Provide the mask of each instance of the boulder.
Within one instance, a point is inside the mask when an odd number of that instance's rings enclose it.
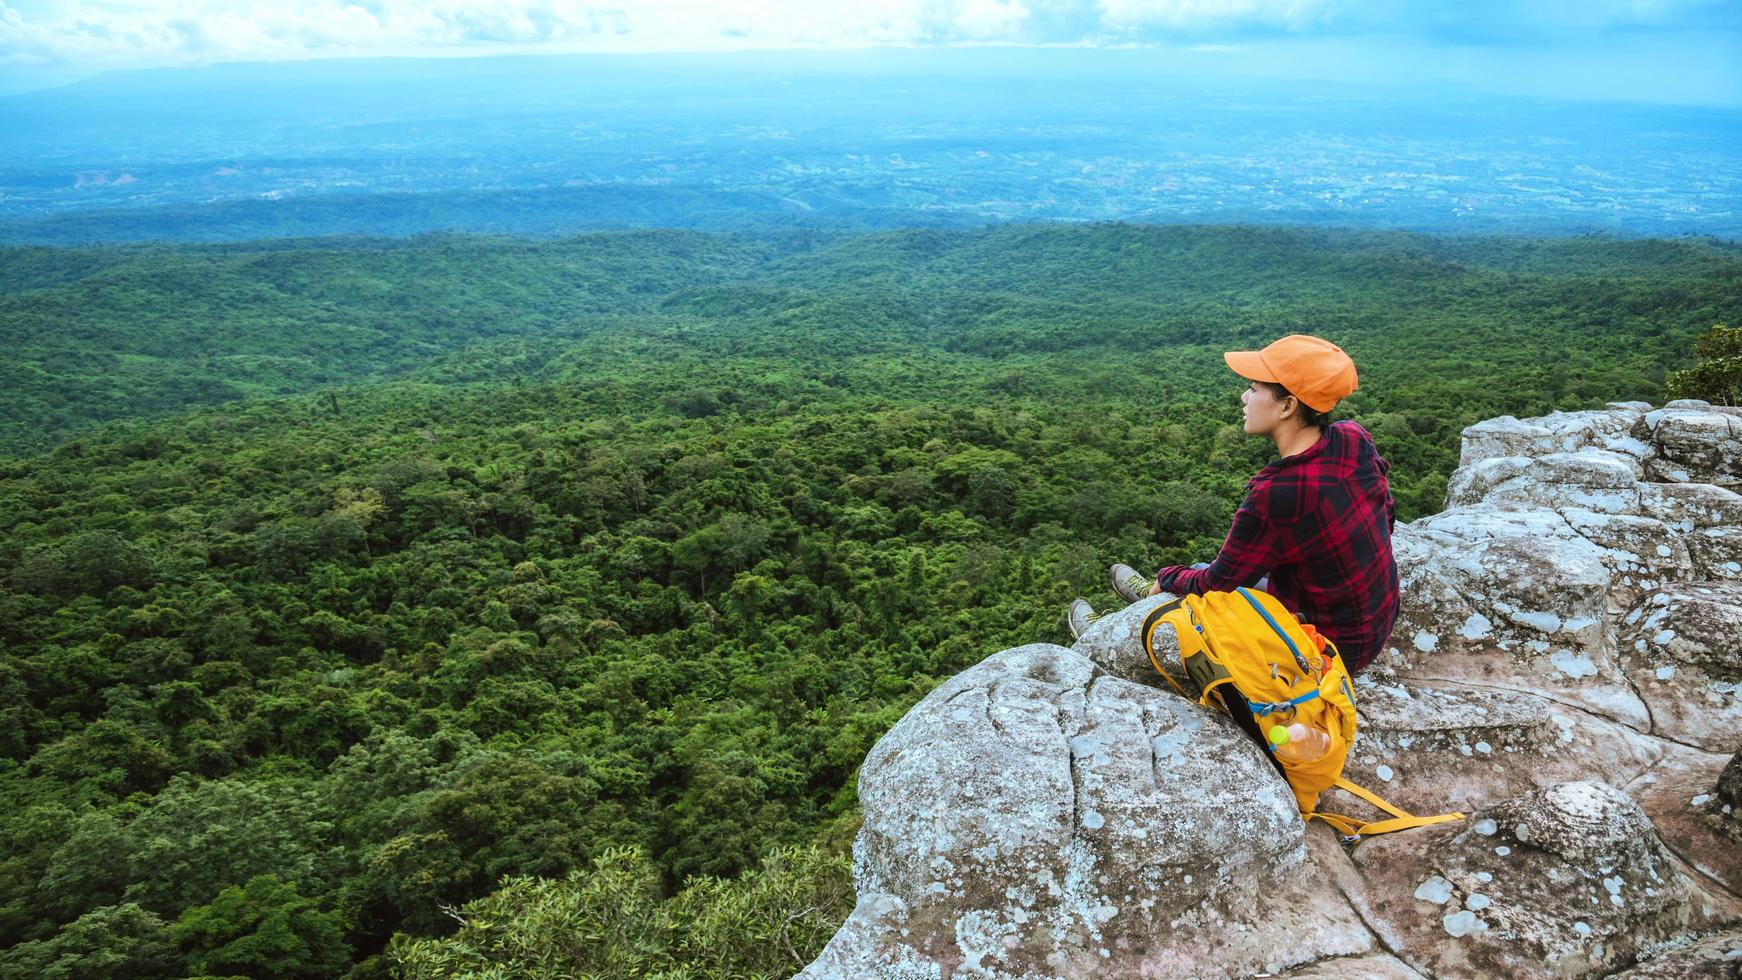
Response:
[[[1703,528],[1686,536],[1690,557],[1699,578],[1710,580],[1742,580],[1742,526]]]
[[[1436,688],[1367,676],[1357,678],[1356,693],[1361,728],[1344,770],[1346,777],[1413,813],[1468,811],[1488,801],[1505,798],[1561,782],[1594,778],[1624,781],[1640,775],[1661,760],[1666,751],[1660,743],[1613,721],[1523,692],[1462,688]],[[1324,808],[1355,812],[1334,796],[1320,801]]]
[[[854,847],[859,902],[851,918],[803,977],[893,976],[1018,977],[1173,974],[1189,966],[1203,977],[1276,971],[1317,957],[1367,952],[1370,942],[1350,911],[1314,909],[1314,864],[1292,796],[1259,749],[1227,719],[1170,694],[1109,675],[1087,659],[1062,647],[1038,644],[1001,652],[949,680],[916,705],[868,754],[858,785],[865,822]],[[1282,924],[1293,938],[1279,947],[1254,927],[1259,920]],[[1214,963],[1200,962],[1211,938],[1220,948]],[[1278,881],[1297,883],[1296,892],[1271,886]]]
[[[1638,479],[1643,470],[1637,461],[1624,454],[1588,448],[1575,453],[1558,453],[1532,458],[1506,457],[1485,460],[1469,468],[1459,468],[1448,482],[1447,506],[1467,506],[1484,502],[1550,509],[1569,506],[1605,513],[1627,514],[1639,511]]]
[[[1415,970],[1434,976],[1558,977],[1600,974],[1628,966],[1667,943],[1684,942],[1742,911],[1732,897],[1709,894],[1681,871],[1642,810],[1623,792],[1598,781],[1565,783],[1489,805],[1473,814],[1468,824],[1444,825],[1362,841],[1353,854],[1361,884],[1353,898],[1370,927]]]
[[[1622,669],[1650,710],[1652,733],[1713,752],[1731,753],[1742,746],[1742,581],[1670,584],[1644,595],[1624,614],[1617,638]]]
[[[1742,416],[1733,409],[1715,408],[1704,402],[1690,401],[1669,402],[1662,408],[1644,414],[1635,430],[1636,434],[1648,434],[1655,451],[1645,465],[1649,478],[1657,482],[1674,483],[1706,483],[1730,487],[1742,482]]]
[[[1143,685],[1173,690],[1159,674],[1143,647],[1141,632],[1142,622],[1149,612],[1176,597],[1163,592],[1123,607],[1116,601],[1075,641],[1071,649],[1089,660],[1099,669],[1113,676]],[[1177,642],[1171,630],[1163,629],[1158,634],[1158,658],[1182,688],[1188,690],[1179,661]]]
[[[1678,858],[1732,893],[1742,894],[1742,860],[1738,860],[1738,843],[1742,843],[1742,827],[1738,826],[1735,804],[1726,802],[1722,775],[1729,757],[1671,744],[1660,761],[1624,787],[1651,819],[1663,842]]]
[[[1390,644],[1378,662],[1408,679],[1530,691],[1642,729],[1649,726],[1647,711],[1613,659],[1608,596],[1613,577],[1600,547],[1572,532],[1565,519],[1553,511],[1476,508],[1450,510],[1399,529],[1393,540],[1401,587],[1400,611]]]
[[[1645,402],[1612,403],[1600,410],[1555,413],[1539,418],[1523,420],[1508,416],[1483,421],[1466,428],[1463,433],[1460,467],[1497,456],[1543,456],[1559,452],[1575,452],[1589,447],[1624,453],[1639,458],[1650,456],[1652,449],[1648,442],[1637,439],[1636,433],[1641,419],[1650,408]]]
[[[1725,485],[1742,478],[1742,413],[1697,402],[1679,402],[1649,412],[1630,402],[1593,412],[1561,413],[1527,421],[1508,417],[1476,424],[1465,431],[1462,463],[1448,483],[1447,510],[1399,528],[1393,538],[1403,593],[1398,624],[1385,663],[1405,678],[1531,691],[1644,731],[1653,723],[1636,681],[1615,658],[1617,619],[1650,592],[1685,582],[1742,581],[1742,497]]]

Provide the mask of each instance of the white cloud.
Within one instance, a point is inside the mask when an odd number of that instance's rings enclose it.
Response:
[[[457,48],[522,47],[593,41],[599,46],[638,27],[622,4],[568,0],[538,0],[527,4],[504,0],[438,0],[432,4],[399,0],[301,0],[220,4],[173,0],[125,5],[69,2],[46,5],[29,15],[0,3],[0,63],[88,62],[101,65],[180,64],[354,54],[397,54]],[[668,22],[676,28],[697,22],[693,17],[676,16]],[[703,4],[689,4],[686,14],[705,9]],[[667,2],[666,9],[686,6]],[[681,30],[652,33],[682,34]]]
[[[1018,0],[964,0],[955,12],[954,25],[958,33],[969,38],[1009,39],[1016,36],[1031,14],[1028,8]]]
[[[1229,25],[1279,27],[1298,30],[1311,27],[1325,20],[1335,5],[1334,0],[1104,0],[1105,18],[1110,27],[1127,30],[1156,27],[1193,31]]]
[[[1126,44],[1135,42],[1198,43],[1202,52],[1276,31],[1299,34],[1375,31],[1507,38],[1514,33],[1552,33],[1557,25],[1578,29],[1679,26],[1720,32],[1737,26],[1739,6],[1719,0],[1541,0],[1521,5],[1503,0],[238,0],[0,0],[0,68],[75,66],[87,69],[340,56],[510,53],[529,51],[631,51],[975,43]]]
[[[1219,25],[1310,24],[1329,0],[791,0],[245,0],[223,4],[209,0],[136,0],[114,4],[81,0],[36,0],[27,11],[0,0],[0,64],[86,63],[102,67],[345,55],[542,50],[686,50],[756,46],[812,47],[985,42],[1077,43],[1170,29],[1199,30]]]

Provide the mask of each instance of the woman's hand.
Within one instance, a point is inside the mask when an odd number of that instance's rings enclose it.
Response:
[[[1154,596],[1161,593],[1162,590],[1158,582],[1153,582],[1150,587],[1148,594],[1150,596]]]

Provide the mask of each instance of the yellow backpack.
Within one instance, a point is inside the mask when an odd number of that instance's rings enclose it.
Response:
[[[1184,674],[1199,691],[1198,704],[1221,708],[1263,746],[1287,779],[1305,820],[1321,819],[1346,836],[1370,835],[1463,819],[1461,812],[1422,817],[1409,814],[1340,776],[1358,727],[1351,679],[1334,645],[1310,626],[1301,624],[1273,595],[1240,587],[1234,591],[1181,596],[1149,612],[1142,627],[1143,645],[1157,671],[1183,696],[1190,697],[1156,657],[1155,631],[1165,624],[1176,632]],[[1290,762],[1278,754],[1263,733],[1275,725],[1300,721],[1329,735],[1330,749],[1322,758],[1306,763]],[[1390,818],[1365,823],[1349,817],[1316,811],[1319,794],[1333,787],[1340,788],[1391,814]]]

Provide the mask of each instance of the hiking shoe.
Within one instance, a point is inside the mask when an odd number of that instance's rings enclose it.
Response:
[[[1067,620],[1074,638],[1080,637],[1099,616],[1086,600],[1080,598],[1075,600],[1070,604],[1067,615]]]
[[[1125,564],[1115,564],[1109,567],[1109,578],[1113,591],[1129,604],[1149,596],[1151,587],[1155,584],[1153,580]]]

